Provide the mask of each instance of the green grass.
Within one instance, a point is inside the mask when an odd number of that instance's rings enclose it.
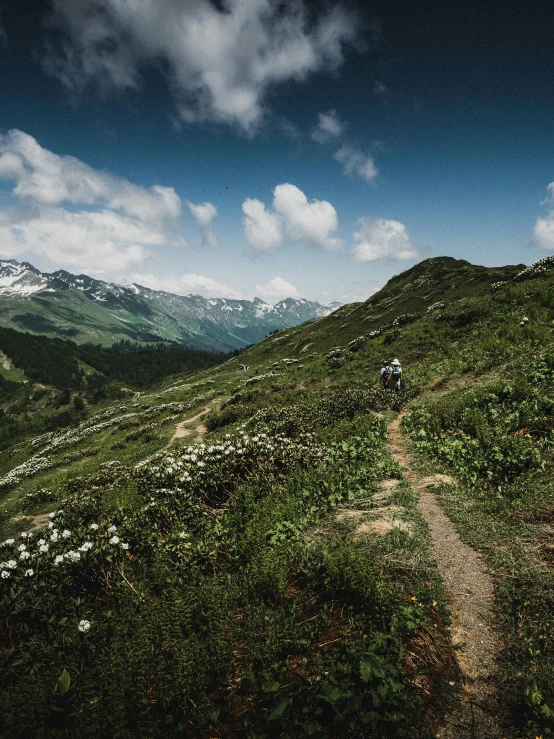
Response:
[[[495,576],[496,607],[503,638],[501,676],[514,724],[526,737],[552,734],[554,660],[551,649],[554,584],[545,546],[554,516],[554,476],[552,470],[554,387],[554,282],[548,272],[537,279],[512,282],[519,268],[486,269],[449,259],[429,260],[400,275],[367,302],[343,307],[327,318],[276,333],[240,356],[190,376],[165,378],[140,394],[87,403],[82,416],[127,405],[118,415],[171,402],[194,403],[175,420],[167,410],[154,418],[160,425],[149,430],[147,417],[120,423],[54,454],[59,461],[76,452],[95,453],[31,477],[1,495],[0,523],[6,536],[27,526],[13,517],[63,509],[56,526],[70,529],[74,548],[92,535],[90,523],[100,524],[94,548],[73,566],[41,568],[37,579],[20,579],[3,601],[2,614],[12,626],[2,647],[4,734],[11,736],[50,736],[206,736],[427,737],[434,731],[431,715],[439,717],[450,697],[446,602],[427,548],[428,534],[414,493],[404,481],[391,496],[411,530],[357,538],[355,520],[337,520],[337,506],[362,510],[360,521],[371,519],[372,497],[381,479],[401,475],[383,448],[385,420],[407,403],[406,426],[423,465],[455,474],[461,486],[439,489],[440,499],[465,540],[484,553]],[[247,436],[275,439],[275,449],[242,460],[235,451],[189,483],[180,479],[177,464],[190,465],[187,438],[137,471],[134,464],[166,446],[178,420],[193,415],[214,398],[217,402],[206,421],[205,449]],[[33,400],[25,389],[2,404],[12,416],[30,420],[19,448],[0,452],[0,474],[31,458],[30,440],[55,410],[56,390]],[[402,398],[378,390],[380,361],[395,356],[402,359],[408,391]],[[110,549],[107,526],[114,525],[130,550]],[[82,618],[91,621],[91,631],[82,635],[76,626]],[[441,669],[435,672],[428,654],[438,655]],[[326,354],[338,346],[343,350],[333,362]],[[489,286],[501,279],[508,283],[494,293]],[[245,362],[252,368],[246,377],[238,366]],[[284,373],[283,360],[296,360]],[[348,344],[364,335],[354,351]],[[396,317],[415,314],[394,326]],[[420,690],[422,679],[433,699]],[[446,305],[426,312],[437,301]]]

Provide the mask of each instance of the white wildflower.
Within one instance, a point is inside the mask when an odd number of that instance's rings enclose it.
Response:
[[[26,545],[22,544],[18,546],[18,551],[22,552],[26,550]]]
[[[5,567],[9,569],[14,569],[17,567],[17,563],[16,561],[12,559],[13,560],[8,560],[8,561],[4,563]]]
[[[108,533],[115,532],[117,529],[118,528],[114,525],[112,525],[107,528]]]
[[[114,536],[110,538],[109,543],[115,545],[119,543],[119,537],[114,535]]]
[[[62,562],[64,558],[63,555],[57,555],[54,560],[54,564],[57,565],[58,565]]]
[[[29,558],[31,556],[29,552],[27,551],[22,551],[20,555],[20,560],[24,560]]]
[[[127,543],[121,543],[120,545],[122,549],[127,550],[129,549],[129,544]]]
[[[79,622],[78,626],[78,630],[83,633],[85,633],[90,630],[91,626],[90,622],[87,620],[85,620],[84,619]]]
[[[55,517],[56,515],[56,513],[55,512],[51,512],[49,515],[49,519],[50,517],[51,519]]]
[[[10,576],[10,572],[6,571],[8,570],[3,570],[1,574],[1,577],[5,579],[9,578]]]
[[[98,524],[94,523],[93,522],[90,526],[90,529],[95,530],[97,530],[99,528]]]
[[[3,543],[3,545],[10,545],[14,543],[14,539],[12,538],[8,539],[6,539]]]
[[[64,529],[63,533],[62,531],[62,536],[63,538],[67,538],[71,536],[71,531],[67,529]]]
[[[49,547],[48,546],[47,544],[44,544],[40,546],[39,549],[40,552],[44,553],[48,552]]]
[[[34,574],[34,570],[30,568],[26,570],[25,575],[27,577],[32,577]]]
[[[63,556],[73,562],[80,560],[81,556],[79,552],[73,551],[71,550],[63,555]]]

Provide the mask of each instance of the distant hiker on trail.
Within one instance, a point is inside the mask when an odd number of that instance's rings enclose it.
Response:
[[[388,360],[383,360],[383,366],[380,372],[381,378],[382,383],[384,388],[387,388],[388,383],[391,372],[391,368]]]
[[[255,370],[255,374],[257,375],[259,374],[259,370],[257,367]]]
[[[401,364],[399,360],[395,358],[391,363],[390,366],[391,371],[388,382],[388,388],[393,390],[400,391],[404,389],[404,382],[402,378],[402,371]]]

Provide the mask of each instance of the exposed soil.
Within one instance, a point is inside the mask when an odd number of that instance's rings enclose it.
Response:
[[[507,739],[511,735],[503,720],[499,697],[499,688],[495,680],[500,641],[495,629],[493,609],[494,586],[481,555],[463,542],[430,488],[434,484],[453,484],[454,480],[444,475],[421,477],[414,471],[401,428],[402,412],[389,425],[389,442],[392,456],[403,466],[403,474],[419,493],[420,508],[429,526],[432,552],[443,580],[451,612],[451,636],[462,678],[457,701],[452,705],[436,735],[437,739]]]
[[[26,529],[26,533],[42,528],[49,522],[50,518],[50,513],[43,513],[35,515],[31,516],[27,516],[23,514],[17,516],[12,519],[14,522],[25,521],[29,521],[32,525],[30,528]]]

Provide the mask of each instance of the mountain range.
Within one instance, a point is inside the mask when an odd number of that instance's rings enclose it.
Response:
[[[291,327],[329,314],[341,304],[324,305],[304,299],[287,298],[272,305],[258,298],[252,301],[221,298],[207,298],[197,295],[182,296],[155,290],[136,284],[122,286],[61,270],[44,274],[27,262],[0,259],[0,326],[54,337],[67,338],[79,343],[88,342],[108,346],[123,340],[145,343],[168,341],[200,349],[226,352],[258,342],[274,330]]]

